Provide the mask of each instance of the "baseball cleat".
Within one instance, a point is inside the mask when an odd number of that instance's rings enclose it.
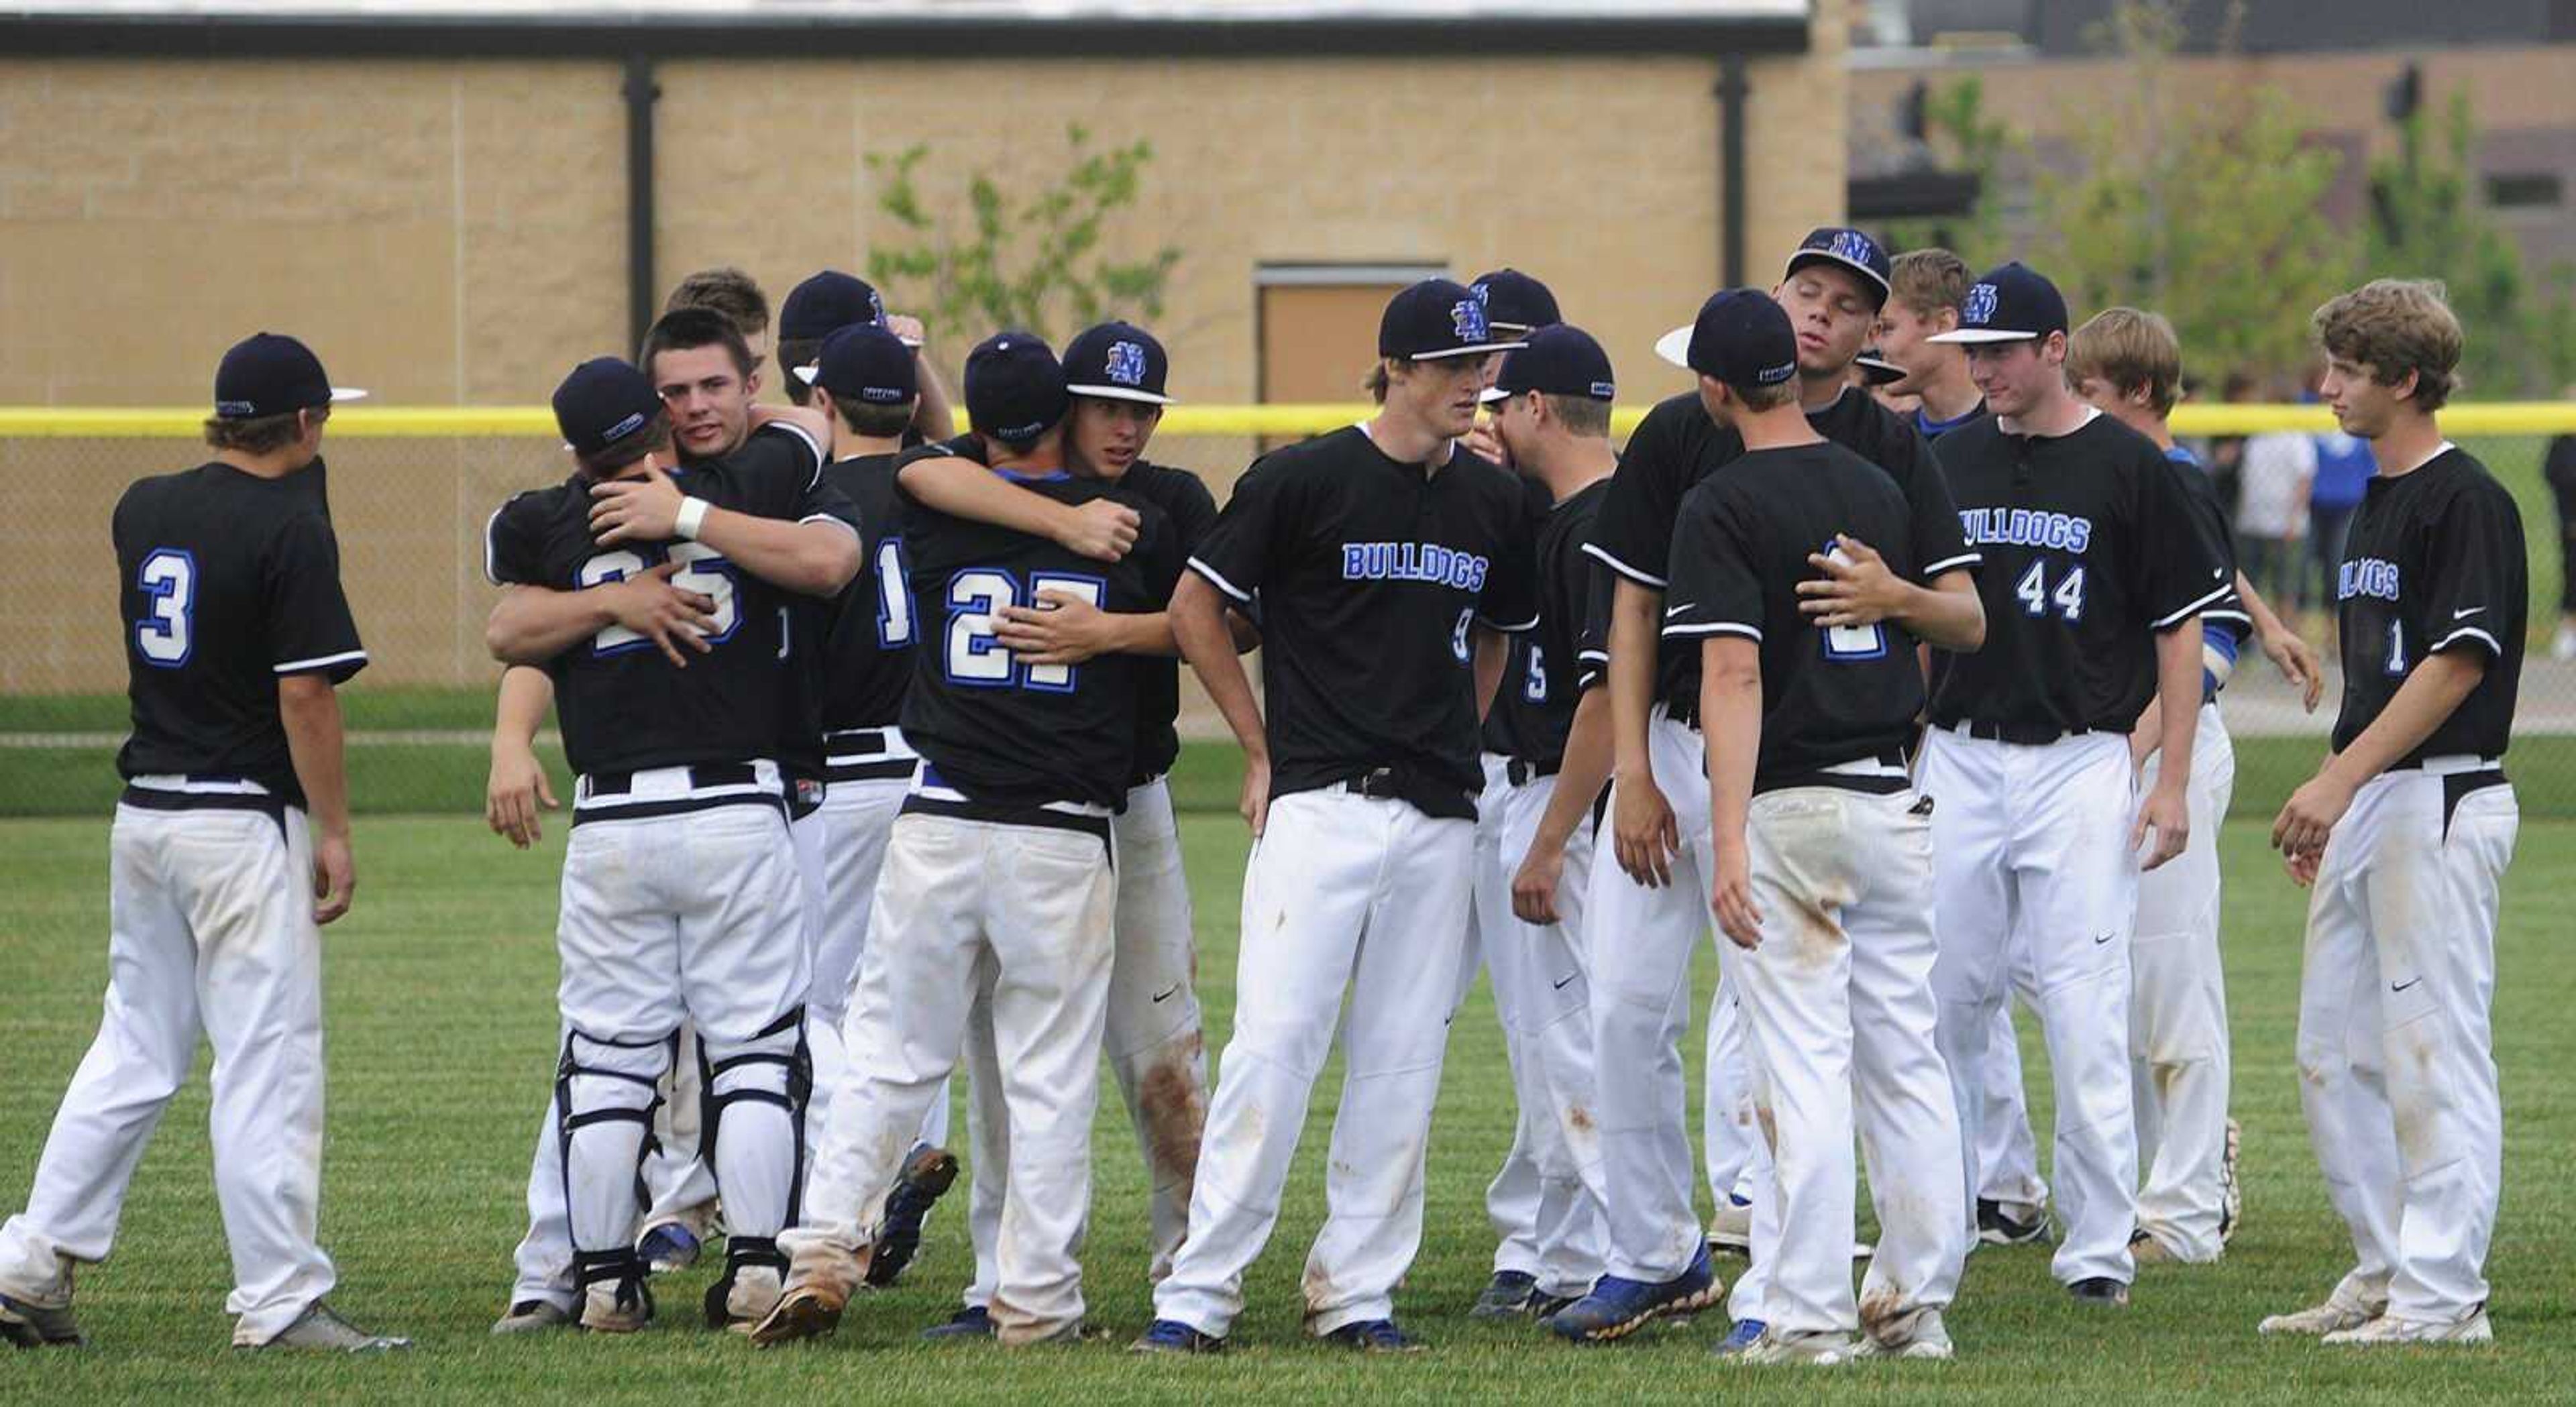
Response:
[[[1551,1321],[1557,1313],[1579,1301],[1580,1295],[1559,1295],[1537,1292],[1532,1295],[1527,1312],[1542,1328],[1552,1327]]]
[[[769,1313],[746,1332],[752,1343],[764,1348],[787,1342],[827,1335],[837,1330],[856,1280],[836,1286],[801,1278],[792,1280]]]
[[[86,1341],[74,1318],[67,1294],[60,1304],[48,1305],[0,1292],[0,1338],[21,1349],[82,1346]]]
[[[1926,1309],[1909,1316],[1911,1322],[1897,1326],[1898,1332],[1884,1336],[1865,1332],[1851,1356],[1863,1359],[1886,1359],[1912,1361],[1949,1361],[1955,1357],[1955,1347],[1947,1333],[1939,1310]]]
[[[2231,1117],[2226,1123],[2221,1172],[2221,1197],[2222,1201],[2219,1239],[2222,1247],[2232,1239],[2240,1224],[2243,1204],[2240,1169],[2242,1136],[2241,1125]]]
[[[646,1229],[637,1241],[637,1250],[652,1274],[669,1274],[688,1269],[698,1261],[703,1249],[703,1242],[690,1228],[678,1222],[665,1222]]]
[[[367,1333],[337,1315],[326,1303],[316,1300],[284,1331],[262,1344],[241,1346],[259,1351],[290,1350],[352,1354],[377,1354],[410,1349],[411,1341],[407,1338]]]
[[[958,1172],[957,1158],[946,1150],[918,1144],[906,1161],[886,1202],[873,1256],[866,1271],[866,1285],[881,1288],[893,1285],[918,1252],[922,1228],[933,1205],[953,1186]]]
[[[745,1334],[769,1316],[784,1295],[781,1272],[772,1265],[745,1264],[732,1269],[727,1276],[708,1288],[703,1307],[709,1327]]]
[[[2145,1229],[2134,1231],[2128,1247],[2134,1263],[2140,1266],[2185,1263],[2183,1259]]]
[[[1706,1243],[1714,1252],[1747,1256],[1750,1251],[1751,1223],[1751,1204],[1731,1196],[1719,1207],[1706,1228]]]
[[[569,1326],[575,1322],[573,1311],[544,1298],[515,1301],[505,1314],[493,1324],[490,1332],[495,1336],[507,1336]]]
[[[1644,1282],[1605,1274],[1587,1297],[1557,1313],[1549,1322],[1551,1329],[1564,1338],[1585,1342],[1603,1342],[1630,1335],[1657,1318],[1691,1314],[1715,1304],[1723,1291],[1704,1246],[1682,1274],[1664,1282]]]
[[[2494,1336],[2490,1319],[2482,1304],[2465,1317],[2451,1321],[2410,1320],[2384,1314],[2359,1326],[2326,1334],[2321,1341],[2326,1345],[2364,1347],[2395,1345],[2492,1344]]]
[[[1424,1352],[1427,1346],[1404,1334],[1393,1321],[1384,1319],[1363,1321],[1345,1325],[1324,1335],[1323,1342],[1372,1354],[1406,1354]]]
[[[2320,1304],[2288,1313],[2266,1317],[2258,1325],[2258,1333],[2265,1335],[2298,1335],[2321,1336],[2357,1329],[2383,1316],[2386,1310],[2386,1302],[2366,1303],[2343,1296],[2339,1287],[2336,1293]]]
[[[1225,1340],[1221,1337],[1204,1333],[1189,1325],[1176,1320],[1156,1319],[1131,1347],[1131,1352],[1143,1354],[1160,1354],[1183,1355],[1221,1353],[1225,1347]]]
[[[1999,1202],[1981,1198],[1977,1202],[1978,1241],[1985,1244],[2006,1246],[2047,1242],[2050,1233],[2049,1218],[2044,1208],[2033,1209],[2033,1214],[2028,1220],[2014,1216]]]
[[[926,1341],[939,1342],[978,1338],[987,1339],[995,1337],[996,1331],[988,1307],[977,1305],[962,1308],[948,1320],[920,1331],[920,1337]]]
[[[1470,1319],[1491,1321],[1515,1318],[1529,1313],[1533,1302],[1538,1297],[1536,1277],[1527,1273],[1507,1270],[1496,1272],[1469,1312]]]
[[[1744,1319],[1733,1322],[1728,1334],[1710,1350],[1717,1357],[1731,1357],[1741,1354],[1763,1340],[1768,1331],[1767,1322],[1756,1319]]]
[[[1841,1332],[1824,1331],[1803,1333],[1764,1333],[1753,1343],[1739,1352],[1725,1355],[1730,1362],[1748,1366],[1783,1365],[1823,1367],[1839,1366],[1851,1361],[1855,1353],[1851,1337]]]
[[[651,1322],[655,1309],[652,1293],[640,1278],[628,1280],[603,1280],[586,1287],[577,1321],[580,1328],[591,1333],[621,1334],[639,1332]]]
[[[2130,1286],[2111,1277],[2086,1277],[2068,1285],[2069,1294],[2079,1303],[2115,1308],[2128,1306],[2130,1298]]]

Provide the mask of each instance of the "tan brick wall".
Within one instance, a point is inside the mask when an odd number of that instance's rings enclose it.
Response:
[[[816,267],[862,268],[869,242],[890,236],[862,156],[930,142],[932,196],[956,200],[970,170],[1034,181],[1073,121],[1107,144],[1147,134],[1157,145],[1142,201],[1109,232],[1120,246],[1183,248],[1162,327],[1182,394],[1200,403],[1249,400],[1254,388],[1255,271],[1264,261],[1385,260],[1444,264],[1462,276],[1508,262],[1548,278],[1571,317],[1600,334],[1638,401],[1685,384],[1648,350],[1656,334],[1687,317],[1718,276],[1714,58],[1000,64],[670,63],[659,70],[659,278],[717,261],[743,264],[776,295]],[[536,404],[578,358],[619,348],[626,328],[622,74],[609,63],[0,63],[0,404],[202,405],[221,347],[258,326],[304,335],[340,379],[396,404]],[[354,600],[377,654],[373,683],[482,681],[479,526],[504,493],[559,472],[548,442],[402,443],[342,439],[332,446],[332,495]],[[0,525],[0,610],[18,644],[0,658],[0,689],[18,692],[119,688],[106,512],[127,481],[194,461],[194,449],[165,441],[0,443],[20,511]],[[1763,282],[1801,232],[1841,211],[1846,107],[1838,51],[1752,63],[1749,269]],[[1250,449],[1243,441],[1170,442],[1157,450],[1228,485]]]

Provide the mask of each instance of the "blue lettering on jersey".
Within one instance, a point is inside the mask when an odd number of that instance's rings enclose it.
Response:
[[[1344,543],[1342,573],[1345,580],[1384,580],[1425,582],[1470,591],[1481,591],[1488,571],[1488,558],[1431,543]]]
[[[1959,510],[1964,537],[1970,545],[1999,544],[2053,549],[2081,554],[2087,550],[2093,526],[2087,517],[2025,509],[1977,508]]]
[[[2394,602],[2399,599],[2401,580],[2399,567],[2395,563],[2376,558],[2362,558],[2342,563],[2338,575],[2338,600],[2362,596],[2374,597]]]

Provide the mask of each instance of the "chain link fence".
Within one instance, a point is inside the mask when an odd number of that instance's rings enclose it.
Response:
[[[482,575],[482,532],[487,517],[512,492],[557,481],[569,468],[542,410],[351,413],[337,417],[325,451],[326,489],[343,554],[343,574],[373,662],[345,692],[354,801],[368,813],[479,812],[496,667],[482,648],[482,625],[495,594]],[[18,507],[0,523],[0,620],[14,646],[0,655],[0,815],[105,815],[119,788],[112,760],[126,723],[110,512],[131,481],[203,462],[191,415],[161,412],[0,411],[0,463]],[[2481,427],[2480,413],[2510,411],[2513,434],[2456,434],[2519,498],[2529,539],[2532,603],[2515,744],[2509,763],[2528,815],[2576,818],[2576,660],[2554,659],[2566,532],[2541,468],[2550,431],[2576,434],[2576,407],[2459,407],[2445,416],[2462,431]],[[2249,652],[2222,704],[2238,747],[2237,815],[2268,817],[2321,758],[2341,685],[2331,670],[2323,704],[2311,715],[2270,666]],[[1176,408],[1152,448],[1154,459],[1200,472],[1220,499],[1263,443],[1348,422],[1358,407]],[[1192,686],[1184,708],[1185,753],[1174,779],[1182,805],[1229,812],[1235,803],[1236,753]],[[2313,425],[2313,413],[2283,407],[2193,407],[2180,426],[2189,437]],[[2300,617],[2301,632],[2331,661],[2330,615],[2313,603]]]

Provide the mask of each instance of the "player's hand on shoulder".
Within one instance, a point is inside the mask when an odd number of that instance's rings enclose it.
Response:
[[[541,812],[559,808],[544,768],[532,749],[511,745],[494,748],[487,788],[487,823],[493,831],[523,851],[542,837]]]
[[[1809,553],[1807,561],[1825,575],[1797,583],[1801,612],[1820,629],[1875,625],[1902,612],[1907,585],[1890,569],[1881,554],[1860,540],[1837,534],[1832,552]]]
[[[313,853],[314,872],[313,889],[315,899],[314,918],[317,925],[328,925],[348,913],[352,905],[356,879],[350,837],[342,834],[320,836],[315,843]]]
[[[1075,665],[1116,650],[1115,627],[1108,614],[1080,595],[1063,588],[1050,587],[1037,591],[1038,606],[1007,606],[1000,612],[994,635],[1024,665]]]
[[[664,542],[676,536],[677,518],[685,498],[672,478],[658,466],[647,463],[641,476],[596,483],[591,489],[592,505],[589,520],[591,532],[599,545],[608,546],[626,542]]]
[[[1614,787],[1612,814],[1616,858],[1622,869],[1640,884],[1657,889],[1670,883],[1671,860],[1679,853],[1678,825],[1671,807],[1650,776],[1631,777],[1622,776]]]
[[[1755,951],[1761,943],[1762,916],[1750,893],[1749,852],[1741,836],[1720,840],[1714,845],[1714,875],[1711,910],[1720,928],[1732,942],[1745,951]]]
[[[1511,890],[1514,913],[1522,922],[1534,925],[1554,924],[1561,920],[1555,903],[1565,860],[1563,848],[1534,841],[1513,878]]]
[[[671,585],[671,577],[680,564],[664,563],[635,578],[593,589],[608,592],[611,612],[619,624],[653,641],[676,667],[686,668],[687,660],[681,645],[702,655],[713,649],[707,638],[715,628],[715,602],[708,596]]]
[[[2160,776],[2157,784],[2147,795],[2140,808],[2130,840],[2133,853],[2142,851],[2141,870],[2151,871],[2179,856],[2189,841],[2190,823],[2187,794],[2179,779],[2170,781]]]
[[[1120,561],[1136,545],[1141,526],[1141,516],[1133,509],[1106,498],[1096,498],[1075,508],[1057,538],[1058,544],[1083,557],[1106,562]]]

